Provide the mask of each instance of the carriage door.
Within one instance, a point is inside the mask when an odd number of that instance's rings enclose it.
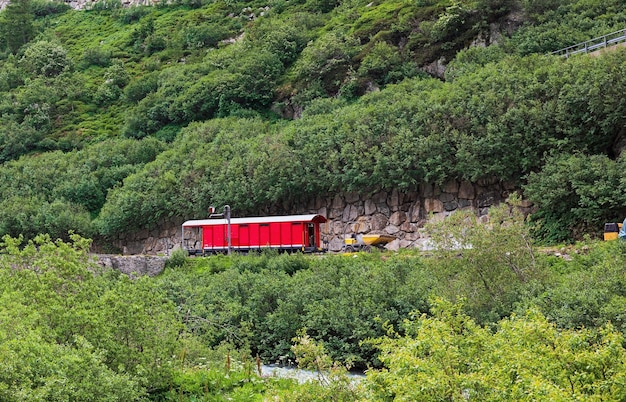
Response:
[[[265,223],[264,225],[263,223],[259,225],[259,246],[262,247],[269,247],[271,246],[270,237],[270,229],[269,224]]]
[[[317,247],[317,245],[315,241],[315,227],[314,223],[308,223],[307,227],[308,239],[308,246],[311,247]]]

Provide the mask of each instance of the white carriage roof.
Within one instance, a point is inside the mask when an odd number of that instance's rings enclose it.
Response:
[[[327,221],[324,216],[317,214],[309,214],[307,215],[272,216],[262,217],[231,218],[231,224],[271,223],[298,222],[318,222],[322,223]],[[191,220],[187,221],[182,224],[183,227],[191,227],[215,225],[225,224],[228,222],[223,217],[218,219],[211,219]]]

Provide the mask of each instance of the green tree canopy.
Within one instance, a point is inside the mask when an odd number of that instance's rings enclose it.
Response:
[[[626,389],[623,384],[626,367],[624,363],[626,351],[622,345],[624,337],[609,324],[597,330],[588,329],[560,331],[535,309],[522,316],[514,316],[499,322],[495,331],[480,326],[461,312],[461,307],[440,300],[435,302],[433,317],[423,315],[405,322],[406,335],[379,339],[376,343],[381,350],[381,359],[386,366],[385,370],[368,372],[366,384],[370,393],[368,400],[382,400],[459,401],[475,399],[483,401],[517,400],[522,401],[544,400],[559,401],[584,400],[618,400],[625,397]]]
[[[31,0],[15,0],[8,3],[5,10],[0,16],[0,28],[2,32],[2,36],[5,40],[5,47],[12,53],[17,53],[18,50],[32,39],[34,35],[34,29],[33,24],[34,16],[31,7]]]

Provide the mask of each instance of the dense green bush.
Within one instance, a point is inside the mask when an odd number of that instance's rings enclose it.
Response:
[[[149,73],[140,78],[130,82],[124,89],[124,93],[127,99],[132,102],[138,102],[145,98],[148,94],[157,90],[158,86],[158,73],[152,72],[154,73]]]
[[[109,66],[111,62],[111,51],[99,48],[89,48],[84,51],[81,64],[83,68],[89,67],[90,65],[105,67]]]
[[[279,58],[285,67],[291,65],[299,56],[302,51],[307,45],[308,41],[314,37],[313,29],[319,26],[322,19],[315,15],[303,13],[294,13],[283,19],[263,19],[253,26],[245,40],[252,46],[259,46],[268,51]]]
[[[163,144],[153,138],[138,142],[133,140],[117,141],[106,141],[83,150],[64,154],[60,152],[43,154],[35,158],[25,158],[3,165],[0,169],[1,184],[0,192],[10,195],[0,200],[0,234],[22,235],[31,240],[38,233],[48,233],[55,238],[66,238],[69,230],[91,236],[95,234],[91,220],[102,208],[109,190],[121,184],[128,175],[137,171],[139,167],[155,158],[163,150]]]
[[[623,313],[624,304],[626,295],[624,291],[624,266],[623,262],[626,257],[626,242],[604,242],[591,247],[582,244],[578,245],[569,252],[569,257],[571,261],[565,264],[557,258],[553,259],[552,267],[557,274],[555,282],[549,287],[535,297],[525,301],[525,305],[537,305],[545,315],[549,319],[560,328],[573,329],[584,327],[591,328],[597,328],[609,321],[619,332],[626,333],[626,318]]]
[[[35,17],[44,17],[53,15],[57,14],[61,14],[72,9],[69,4],[62,3],[54,1],[44,0],[33,0],[30,6],[33,13]]]
[[[24,81],[24,75],[23,71],[19,66],[19,64],[14,56],[9,56],[3,65],[3,67],[0,71],[0,91],[7,92],[22,85]]]
[[[616,400],[624,397],[624,388],[621,383],[626,368],[623,362],[626,350],[622,347],[624,337],[609,324],[601,328],[560,331],[535,309],[522,316],[514,316],[499,322],[494,333],[490,328],[479,326],[458,307],[439,301],[434,306],[434,316],[421,315],[404,323],[405,336],[382,338],[377,343],[382,351],[381,360],[387,365],[385,370],[368,372],[366,383],[369,391],[368,400],[384,400],[395,399],[429,401],[475,399],[486,401],[516,400],[530,401],[539,399],[565,401],[575,399],[605,399]]]
[[[384,366],[381,370],[370,369],[364,380],[366,400],[380,400],[385,395],[402,395],[409,399],[434,400],[460,386],[488,400],[497,400],[526,392],[551,392],[554,397],[564,397],[558,385],[581,375],[572,392],[588,396],[621,391],[618,386],[605,388],[603,384],[615,383],[621,375],[621,341],[624,324],[623,305],[624,242],[595,243],[570,249],[572,260],[530,253],[530,240],[519,216],[506,217],[496,213],[490,226],[458,225],[461,245],[471,242],[472,248],[444,251],[453,239],[447,235],[440,252],[425,258],[413,252],[394,255],[325,256],[320,258],[283,255],[241,256],[189,260],[184,268],[166,272],[159,280],[171,299],[185,312],[185,321],[190,331],[212,346],[227,340],[259,352],[263,362],[296,359],[305,366],[323,371],[319,377],[327,381],[329,362],[337,360],[349,366],[361,367],[366,363]],[[285,397],[299,395],[301,399],[315,388],[314,383],[308,388],[274,392]],[[596,368],[597,358],[614,368],[613,375],[604,376]],[[328,384],[339,392],[361,392],[340,381]],[[458,300],[457,305],[428,298],[443,294]],[[502,380],[502,372],[515,371],[515,381]],[[423,375],[430,380],[418,387],[412,380]],[[483,302],[491,290],[492,302]],[[447,221],[440,226],[454,225],[459,222]],[[543,385],[535,390],[534,379]],[[304,266],[294,271],[293,264]],[[493,315],[495,302],[498,313]]]
[[[228,33],[221,25],[213,24],[205,24],[207,25],[195,26],[190,26],[182,30],[179,35],[180,35],[183,48],[188,49],[195,49],[209,47],[216,47],[219,42],[227,37]]]
[[[0,316],[4,325],[0,329],[0,398],[5,401],[42,400],[90,400],[99,401],[192,400],[196,398],[232,398],[244,401],[270,391],[276,392],[296,386],[292,381],[260,378],[254,360],[226,345],[210,350],[185,329],[173,304],[165,298],[156,281],[146,277],[133,279],[95,265],[87,253],[91,242],[74,235],[70,243],[52,242],[48,236],[40,236],[27,244],[21,244],[20,240],[7,237],[0,243],[0,299],[3,305]]]
[[[51,77],[59,75],[64,71],[70,68],[71,64],[66,51],[61,45],[46,41],[39,41],[28,45],[20,61],[23,68],[32,74],[47,77]]]
[[[185,216],[203,216],[211,205],[233,204],[237,214],[243,215],[257,205],[277,200],[279,194],[268,187],[277,176],[269,176],[265,169],[274,167],[272,157],[264,146],[277,142],[273,137],[275,128],[259,119],[229,119],[213,120],[209,123],[190,126],[182,132],[169,150],[159,155],[156,161],[125,181],[125,185],[112,191],[98,219],[99,230],[105,235],[114,234],[126,227],[129,219],[133,221],[132,225],[146,225],[177,210],[178,214]],[[246,171],[251,179],[243,183],[237,179],[243,176]],[[275,168],[288,169],[288,163]]]
[[[225,341],[251,348],[254,354],[258,353],[265,362],[286,362],[294,357],[291,351],[291,341],[303,327],[315,339],[323,341],[331,357],[360,367],[377,363],[372,348],[359,342],[368,338],[382,335],[382,322],[397,323],[411,311],[427,309],[426,300],[432,285],[418,259],[397,257],[383,262],[378,254],[355,259],[338,256],[316,259],[285,255],[278,256],[266,255],[234,258],[229,268],[217,270],[168,271],[161,280],[171,298],[187,316],[186,321],[191,331],[214,347]]]
[[[340,33],[333,32],[322,36],[315,41],[310,43],[302,52],[301,56],[294,65],[294,72],[298,80],[302,81],[308,84],[319,82],[328,95],[336,93],[343,82],[344,78],[351,67],[351,61],[358,51],[358,41],[351,36]]]
[[[4,368],[0,377],[0,391],[11,400],[30,399],[36,395],[49,400],[59,397],[91,400],[104,395],[111,400],[137,400],[149,390],[164,388],[170,383],[172,367],[170,363],[173,355],[177,352],[177,337],[180,326],[172,306],[152,284],[145,280],[132,281],[128,278],[93,272],[98,269],[88,261],[89,242],[72,235],[73,243],[51,242],[49,237],[40,236],[21,249],[19,240],[5,237],[1,245],[0,268],[3,304],[3,321],[8,324],[1,330],[2,344],[0,355]]]
[[[141,6],[133,6],[129,7],[121,8],[115,10],[114,14],[114,18],[118,19],[125,24],[129,24],[138,21],[143,17],[149,14],[153,11],[151,7]]]
[[[3,40],[2,47],[11,53],[16,54],[20,48],[34,38],[35,34],[35,29],[33,25],[34,16],[31,7],[31,0],[18,0],[8,3],[6,8],[0,16],[0,33]]]
[[[5,120],[5,124],[0,129],[0,161],[5,162],[14,159],[31,151],[37,148],[44,136],[44,133],[28,124],[24,122],[20,124],[9,120]]]
[[[624,176],[626,165],[624,157],[614,161],[603,155],[588,156],[580,154],[573,155],[561,155],[550,157],[540,172],[530,174],[524,191],[538,208],[538,212],[532,215],[533,228],[539,237],[551,242],[570,241],[584,233],[600,234],[605,222],[621,222],[626,214],[626,192]]]
[[[623,23],[621,15],[626,11],[626,6],[620,0],[596,1],[568,1],[551,0],[547,1],[523,0],[521,5],[527,14],[534,23],[515,33],[511,39],[511,44],[516,52],[523,54],[536,53],[548,53],[611,33],[623,29]]]
[[[533,241],[523,215],[518,209],[519,201],[518,197],[511,197],[507,202],[490,209],[489,218],[490,225],[483,224],[472,211],[459,211],[443,221],[431,223],[426,228],[433,242],[435,257],[431,264],[433,272],[443,286],[435,293],[450,300],[464,299],[465,309],[476,321],[482,324],[496,321],[508,315],[521,300],[540,288],[547,274],[544,261],[534,248]]]
[[[368,192],[381,188],[412,189],[422,182],[444,182],[450,179],[473,181],[493,177],[521,184],[525,175],[542,167],[548,154],[582,152],[593,154],[611,152],[611,146],[619,136],[626,106],[617,93],[626,89],[621,70],[614,67],[622,52],[596,59],[579,58],[567,61],[548,57],[505,57],[495,62],[466,58],[450,84],[431,79],[412,79],[366,96],[351,104],[316,102],[300,119],[288,124],[268,126],[257,119],[232,119],[202,124],[183,130],[171,149],[147,170],[132,178],[108,202],[112,204],[101,217],[106,233],[129,226],[144,225],[175,211],[186,216],[202,214],[207,203],[235,205],[239,214],[261,209],[278,201],[302,201],[316,194],[340,191]],[[180,120],[192,119],[200,113],[217,113],[228,99],[229,78],[219,75],[225,98],[204,98],[217,75],[209,74],[200,80],[196,88],[175,100],[172,105],[156,103],[152,108],[154,118],[141,120],[150,124],[160,121],[166,109],[181,111]],[[194,161],[195,155],[213,155],[213,161]],[[137,193],[151,193],[150,201],[139,199]],[[145,99],[140,104],[159,99],[159,92]],[[155,175],[152,170],[171,171],[171,175]],[[597,220],[605,219],[597,211],[589,213]],[[615,215],[617,203],[605,206]],[[164,92],[174,90],[173,82]],[[241,69],[248,69],[244,60]],[[486,57],[497,60],[499,55]],[[472,63],[485,64],[477,68]]]

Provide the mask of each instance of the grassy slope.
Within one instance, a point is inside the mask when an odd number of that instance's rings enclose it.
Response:
[[[33,117],[26,112],[33,105],[47,100],[53,103],[46,117],[50,124],[35,127],[34,139],[23,151],[7,152],[2,168],[6,176],[14,176],[26,166],[37,165],[36,154],[55,149],[89,148],[106,138],[155,136],[169,142],[190,122],[229,116],[259,119],[275,123],[279,117],[271,111],[272,103],[302,105],[310,116],[325,113],[338,115],[347,112],[346,105],[356,102],[355,114],[362,114],[358,101],[371,84],[382,88],[420,75],[418,69],[424,64],[443,57],[449,60],[492,22],[502,21],[508,10],[520,9],[516,1],[441,1],[345,2],[336,7],[330,2],[310,1],[295,3],[274,2],[267,11],[260,2],[234,4],[217,2],[194,8],[186,6],[100,10],[84,12],[71,11],[36,19],[40,34],[30,44],[43,40],[58,44],[67,51],[69,69],[58,77],[41,78],[26,72],[28,60],[23,57],[26,46],[15,56],[6,56],[0,61],[1,119],[16,122],[20,129],[31,134]],[[466,54],[455,71],[478,72],[509,54],[543,52],[570,44],[570,38],[586,38],[616,27],[625,17],[624,6],[616,2],[570,2],[554,8],[525,2],[527,25],[499,47]],[[293,141],[305,128],[281,123],[288,130],[278,135],[277,145],[289,161]],[[122,63],[127,80],[114,89],[118,95],[103,98],[115,64]],[[261,188],[267,195],[246,208],[257,208],[291,193],[291,189]],[[88,204],[80,195],[72,197],[53,189],[46,202],[59,201],[83,208]],[[222,188],[197,188],[203,199],[234,197],[226,182]],[[146,213],[139,221],[148,223],[161,216],[179,213],[181,207],[174,202],[169,209]],[[407,183],[432,177],[441,180],[436,171],[430,170],[422,177],[380,178],[381,182]],[[38,84],[56,88],[58,99],[37,99]],[[388,130],[370,149],[393,150],[395,144],[383,142],[397,134]],[[18,84],[3,85],[9,66],[16,66],[22,79]],[[281,169],[270,164],[267,184],[286,180]],[[241,169],[230,166],[220,176],[235,173],[235,183],[249,179]],[[105,195],[124,178],[116,176],[116,180],[104,182],[95,178]],[[315,135],[345,124],[326,119]],[[429,92],[435,105],[450,96],[444,91]],[[22,193],[9,185],[3,186],[3,200]],[[0,133],[0,150],[9,149],[9,133]],[[118,230],[134,229],[135,222],[122,219]],[[15,234],[21,227],[4,223],[2,232]],[[92,218],[97,217],[104,203],[87,208]],[[246,36],[235,45],[228,45],[221,40],[240,37],[241,32]],[[375,119],[363,136],[378,135]],[[456,111],[448,110],[454,129],[458,131]],[[194,169],[181,172],[178,177],[198,175]],[[372,100],[364,105],[374,111],[381,108]],[[141,171],[145,158],[128,172]],[[273,67],[271,74],[255,65]],[[389,160],[398,167],[409,162]],[[8,205],[1,205],[7,215],[12,214]],[[30,154],[15,162],[8,162],[25,153]],[[358,181],[349,185],[359,192]],[[130,87],[140,93],[133,98]],[[363,154],[365,160],[379,156]],[[414,168],[408,165],[399,175]],[[390,102],[385,94],[379,101]],[[350,152],[370,152],[356,148]],[[325,151],[321,158],[333,156]],[[117,165],[107,162],[103,168]],[[220,123],[222,130],[231,130]]]

